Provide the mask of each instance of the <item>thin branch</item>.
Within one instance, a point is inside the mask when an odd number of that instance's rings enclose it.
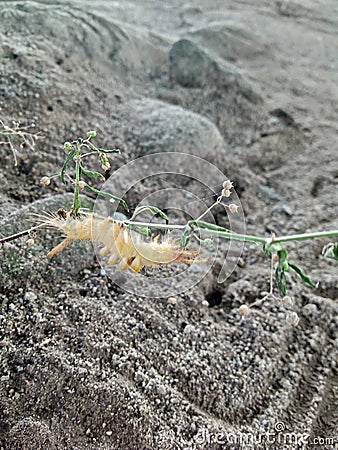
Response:
[[[4,141],[0,141],[0,145],[9,145],[13,155],[14,159],[14,164],[16,167],[18,162],[17,159],[17,154],[16,156],[17,151],[14,146],[12,142],[11,138],[17,136],[21,140],[20,147],[22,148],[24,144],[33,151],[35,147],[35,141],[41,137],[39,132],[33,134],[27,131],[30,127],[34,127],[34,124],[27,126],[20,126],[19,122],[13,122],[14,126],[13,128],[7,126],[0,118],[0,124],[4,130],[0,130],[0,135],[4,136],[8,140]]]
[[[31,232],[36,230],[42,226],[44,225],[42,224],[43,225],[39,225],[32,227],[31,228],[15,234],[2,238],[0,238],[0,244],[4,244],[4,243],[12,241],[20,238],[31,233]]]

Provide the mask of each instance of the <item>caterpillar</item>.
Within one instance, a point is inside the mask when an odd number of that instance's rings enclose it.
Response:
[[[183,262],[192,263],[196,258],[198,252],[181,249],[180,246],[166,238],[160,242],[158,236],[149,242],[145,242],[140,235],[132,231],[122,222],[117,221],[110,217],[101,218],[92,213],[83,215],[75,218],[65,211],[61,209],[58,213],[45,216],[39,220],[45,225],[60,230],[65,234],[66,238],[49,252],[46,256],[51,257],[59,253],[75,240],[91,240],[102,244],[103,246],[99,252],[102,256],[108,257],[108,265],[118,264],[121,271],[129,269],[135,272],[139,272],[144,266],[157,266],[177,262]]]

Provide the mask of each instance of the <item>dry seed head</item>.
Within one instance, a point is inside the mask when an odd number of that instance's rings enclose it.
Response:
[[[182,262],[193,263],[198,256],[198,252],[183,250],[173,241],[165,240],[160,243],[155,240],[150,242],[146,242],[140,239],[134,239],[130,231],[120,223],[114,221],[111,217],[99,218],[92,214],[86,215],[80,218],[72,218],[68,213],[64,218],[58,214],[44,220],[45,224],[59,229],[64,232],[66,238],[49,252],[47,256],[51,257],[59,253],[71,243],[75,240],[92,240],[103,244],[100,254],[104,256],[109,256],[108,262],[109,266],[118,263],[121,270],[130,269],[135,272],[139,272],[144,266],[159,266],[166,264],[177,262]]]
[[[231,193],[231,191],[226,189],[223,189],[221,193],[222,196],[227,198],[230,197]]]
[[[233,186],[233,185],[232,181],[228,180],[227,180],[225,181],[224,181],[222,186],[224,190],[231,190]]]
[[[239,206],[235,204],[231,204],[228,206],[230,213],[234,214],[238,212]]]
[[[65,142],[64,145],[64,150],[66,151],[70,151],[72,148],[73,147],[71,143],[69,142]]]
[[[250,307],[248,305],[244,304],[242,304],[239,308],[239,313],[243,316],[245,317],[249,315],[251,311]]]
[[[40,180],[40,184],[46,186],[48,186],[51,182],[51,181],[50,177],[46,176],[42,177]]]
[[[101,168],[105,171],[108,171],[111,167],[111,166],[109,162],[104,162],[101,167],[103,167]]]

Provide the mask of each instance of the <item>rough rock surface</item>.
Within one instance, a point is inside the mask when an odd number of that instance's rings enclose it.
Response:
[[[223,154],[226,153],[225,144],[221,135],[215,124],[206,118],[183,108],[179,106],[169,104],[161,101],[149,99],[133,100],[124,104],[118,114],[121,117],[122,127],[121,131],[130,149],[135,149],[134,152],[135,157],[141,156],[157,152],[179,152],[188,153],[208,160],[215,163],[221,159]]]
[[[183,86],[192,88],[205,87],[209,85],[214,85],[223,90],[235,89],[238,95],[242,95],[252,102],[257,103],[260,99],[259,95],[244,78],[236,68],[230,66],[226,66],[223,62],[213,58],[189,39],[181,39],[174,44],[170,51],[170,78],[173,83],[177,83]]]

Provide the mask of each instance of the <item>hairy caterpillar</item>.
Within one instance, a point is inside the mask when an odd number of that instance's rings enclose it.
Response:
[[[190,251],[182,249],[176,244],[168,239],[158,242],[158,237],[150,242],[145,242],[138,234],[131,231],[121,222],[116,221],[110,217],[100,218],[94,214],[89,214],[76,218],[62,210],[56,214],[52,214],[45,217],[41,220],[43,224],[60,230],[66,235],[66,238],[49,252],[47,256],[51,257],[59,253],[72,242],[76,240],[91,240],[104,244],[100,251],[100,255],[108,257],[108,264],[113,265],[119,263],[119,268],[122,270],[130,269],[135,272],[139,272],[144,266],[155,266],[177,262],[193,262],[199,252]]]

